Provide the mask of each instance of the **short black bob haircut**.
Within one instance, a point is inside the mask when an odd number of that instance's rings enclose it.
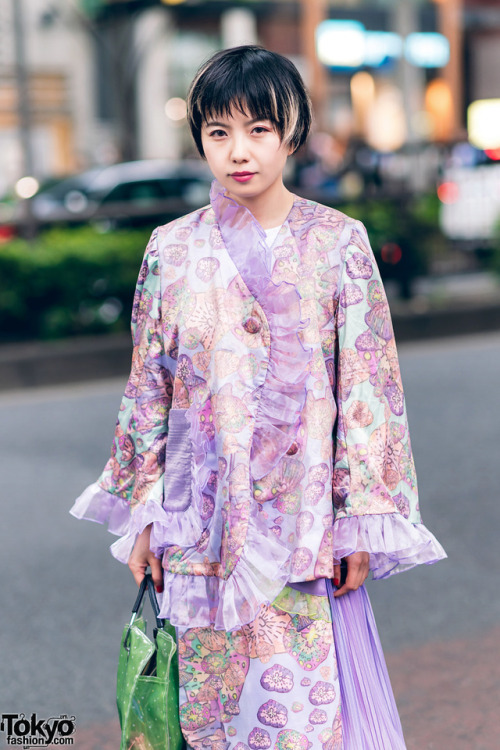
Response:
[[[243,45],[218,52],[200,67],[190,87],[187,102],[187,112],[188,122],[199,153],[204,157],[201,135],[202,126],[212,116],[229,116],[234,108],[254,118],[271,120],[283,143],[289,144],[293,154],[307,139],[312,120],[312,111],[310,99],[299,72],[290,60],[283,56],[256,45]]]

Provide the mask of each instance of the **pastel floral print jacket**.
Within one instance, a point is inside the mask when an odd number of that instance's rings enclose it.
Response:
[[[364,226],[336,210],[298,197],[271,248],[267,246],[265,233],[247,209],[237,204],[214,181],[210,205],[155,230],[148,245],[137,284],[132,318],[133,366],[120,408],[111,455],[100,478],[79,497],[71,511],[75,516],[109,523],[109,530],[122,537],[111,546],[114,556],[126,563],[138,533],[152,523],[151,548],[162,558],[166,581],[160,614],[181,627],[213,626],[230,632],[248,623],[290,583],[332,577],[334,561],[361,549],[369,552],[373,578],[380,578],[446,556],[441,546],[421,522],[403,390],[387,300]]]

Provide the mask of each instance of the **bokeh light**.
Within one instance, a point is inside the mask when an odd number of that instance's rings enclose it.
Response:
[[[186,118],[187,110],[187,105],[185,100],[179,97],[173,97],[168,100],[165,105],[165,113],[167,117],[171,120],[175,122],[179,122]]]
[[[453,129],[453,118],[454,110],[453,99],[449,83],[441,78],[436,78],[428,84],[425,95],[425,107],[431,121],[432,136],[438,140],[446,140],[451,136]]]
[[[402,147],[407,137],[407,127],[401,91],[394,84],[386,83],[379,90],[367,118],[367,132],[366,139],[369,145],[378,150],[384,152],[394,151]]]
[[[401,248],[398,244],[391,242],[387,242],[382,246],[381,251],[381,257],[384,262],[391,265],[395,265],[401,261],[403,253]]]
[[[458,185],[454,182],[448,181],[444,182],[438,186],[437,191],[438,197],[441,202],[445,204],[452,204],[458,201],[459,195],[459,190]]]
[[[355,125],[358,132],[364,133],[368,114],[375,100],[376,94],[376,88],[375,81],[372,75],[364,70],[355,74],[350,81],[351,99],[354,113]]]
[[[500,161],[500,148],[495,148],[497,149],[487,149],[486,148],[485,153],[487,157],[494,161]]]
[[[317,53],[320,60],[324,65],[343,68],[356,68],[364,64],[365,54],[365,30],[363,25],[356,21],[345,20],[347,21],[328,20],[321,23],[317,30],[316,37]]]
[[[484,99],[473,102],[468,109],[468,133],[470,142],[477,147],[481,149],[495,149],[500,148],[500,99]]]
[[[419,67],[432,68],[441,68],[446,66],[450,57],[450,45],[448,39],[440,33],[426,32],[415,32],[408,35],[405,41],[405,58],[412,64]]]
[[[17,181],[15,185],[15,191],[18,196],[23,199],[28,199],[33,197],[37,192],[39,188],[39,183],[37,179],[31,176],[25,176]]]

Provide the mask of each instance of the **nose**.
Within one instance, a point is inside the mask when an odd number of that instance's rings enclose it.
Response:
[[[247,143],[246,138],[244,134],[234,133],[232,141],[231,160],[235,163],[244,163],[249,160],[248,153]]]

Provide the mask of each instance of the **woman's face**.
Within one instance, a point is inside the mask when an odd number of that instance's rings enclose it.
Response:
[[[253,204],[256,199],[267,197],[272,198],[283,189],[282,173],[288,156],[291,150],[290,146],[283,144],[271,121],[262,119],[256,120],[234,108],[229,116],[209,117],[202,129],[202,144],[207,161],[214,176],[226,189],[229,195],[242,205]]]

